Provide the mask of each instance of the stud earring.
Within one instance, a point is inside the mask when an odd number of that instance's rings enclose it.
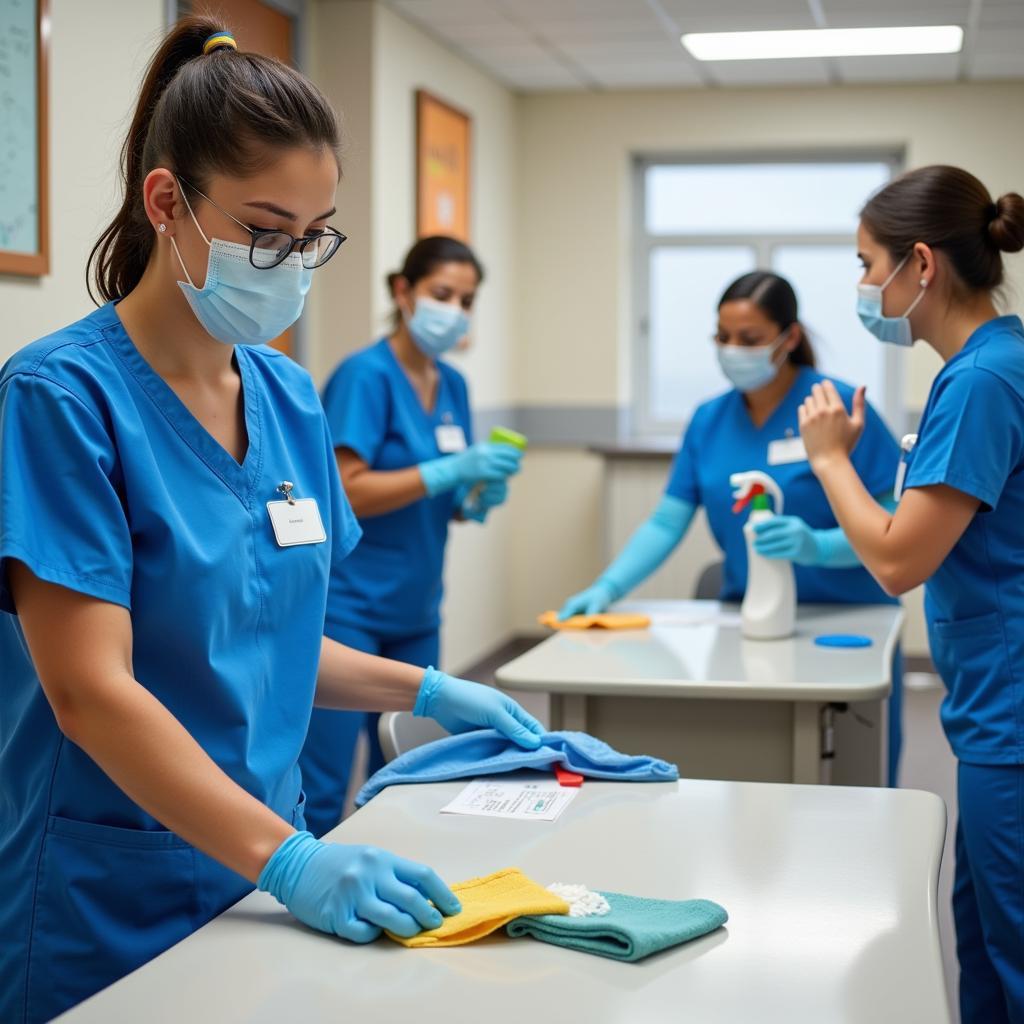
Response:
[[[166,232],[166,224],[162,223],[159,226],[159,231],[162,233]]]
[[[928,283],[927,279],[922,278],[920,281],[920,287],[924,288],[928,288]]]

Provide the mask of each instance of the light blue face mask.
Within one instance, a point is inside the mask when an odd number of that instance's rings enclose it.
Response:
[[[743,392],[755,391],[773,382],[779,373],[780,365],[775,363],[775,354],[781,346],[788,331],[788,327],[771,344],[762,346],[716,345],[718,361],[722,372],[737,389]]]
[[[172,235],[171,242],[188,282],[178,282],[194,314],[207,333],[224,344],[252,345],[264,344],[279,336],[299,318],[312,281],[312,268],[304,267],[300,253],[292,253],[281,263],[269,269],[256,269],[249,260],[250,246],[205,236],[182,189],[182,194],[193,221],[209,248],[208,263],[204,287],[195,287]]]
[[[406,325],[415,344],[426,355],[432,358],[437,358],[453,348],[468,332],[470,327],[470,319],[462,309],[449,303],[440,302],[427,297],[418,297],[413,316],[405,316]]]
[[[914,340],[909,317],[924,296],[927,288],[927,282],[922,278],[919,293],[904,314],[899,317],[885,316],[882,311],[884,291],[906,264],[912,254],[908,253],[881,286],[864,284],[858,284],[858,294],[857,313],[862,323],[870,333],[883,342],[904,347],[912,347]]]

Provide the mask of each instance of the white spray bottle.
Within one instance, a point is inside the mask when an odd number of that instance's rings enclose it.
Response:
[[[796,613],[796,590],[792,563],[786,560],[770,559],[755,551],[755,525],[783,513],[783,494],[774,479],[759,470],[734,474],[729,478],[736,500],[732,510],[737,514],[749,505],[751,509],[744,527],[748,559],[748,573],[746,593],[741,607],[742,631],[744,637],[757,640],[783,639],[794,634]],[[774,512],[770,506],[769,497],[774,505]]]

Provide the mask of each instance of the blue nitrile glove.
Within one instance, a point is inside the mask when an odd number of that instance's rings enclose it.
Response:
[[[812,529],[801,518],[794,516],[777,516],[754,525],[756,552],[768,558],[789,560],[799,565],[832,568],[846,568],[859,566],[860,562],[840,527],[823,530]]]
[[[460,733],[478,729],[494,728],[520,746],[529,749],[536,749],[544,732],[542,725],[515,701],[497,689],[452,677],[429,666],[424,676],[413,712],[416,716],[432,718],[450,733]]]
[[[484,442],[472,446],[461,452],[421,463],[418,467],[429,498],[462,485],[502,480],[518,472],[523,454],[521,450],[507,444]]]
[[[296,832],[282,843],[265,865],[257,881],[258,888],[271,894],[305,925],[362,944],[378,938],[383,928],[405,938],[439,926],[442,922],[441,914],[452,915],[462,910],[458,899],[432,869],[373,846],[345,845],[316,840],[309,832]]]
[[[503,480],[498,480],[479,485],[465,486],[459,491],[459,508],[464,519],[483,523],[490,510],[506,502],[509,490],[507,482]]]
[[[559,612],[559,620],[564,620],[578,614],[596,614],[602,612],[612,603],[629,593],[660,566],[685,536],[696,510],[692,503],[665,494],[651,516],[632,535],[623,550],[593,585],[569,598]]]

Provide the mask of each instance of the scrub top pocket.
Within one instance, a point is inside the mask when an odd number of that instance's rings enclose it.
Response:
[[[196,926],[195,850],[175,833],[124,828],[49,816],[41,853],[30,941],[27,993],[30,1019],[47,1020],[132,971],[192,932]]]

